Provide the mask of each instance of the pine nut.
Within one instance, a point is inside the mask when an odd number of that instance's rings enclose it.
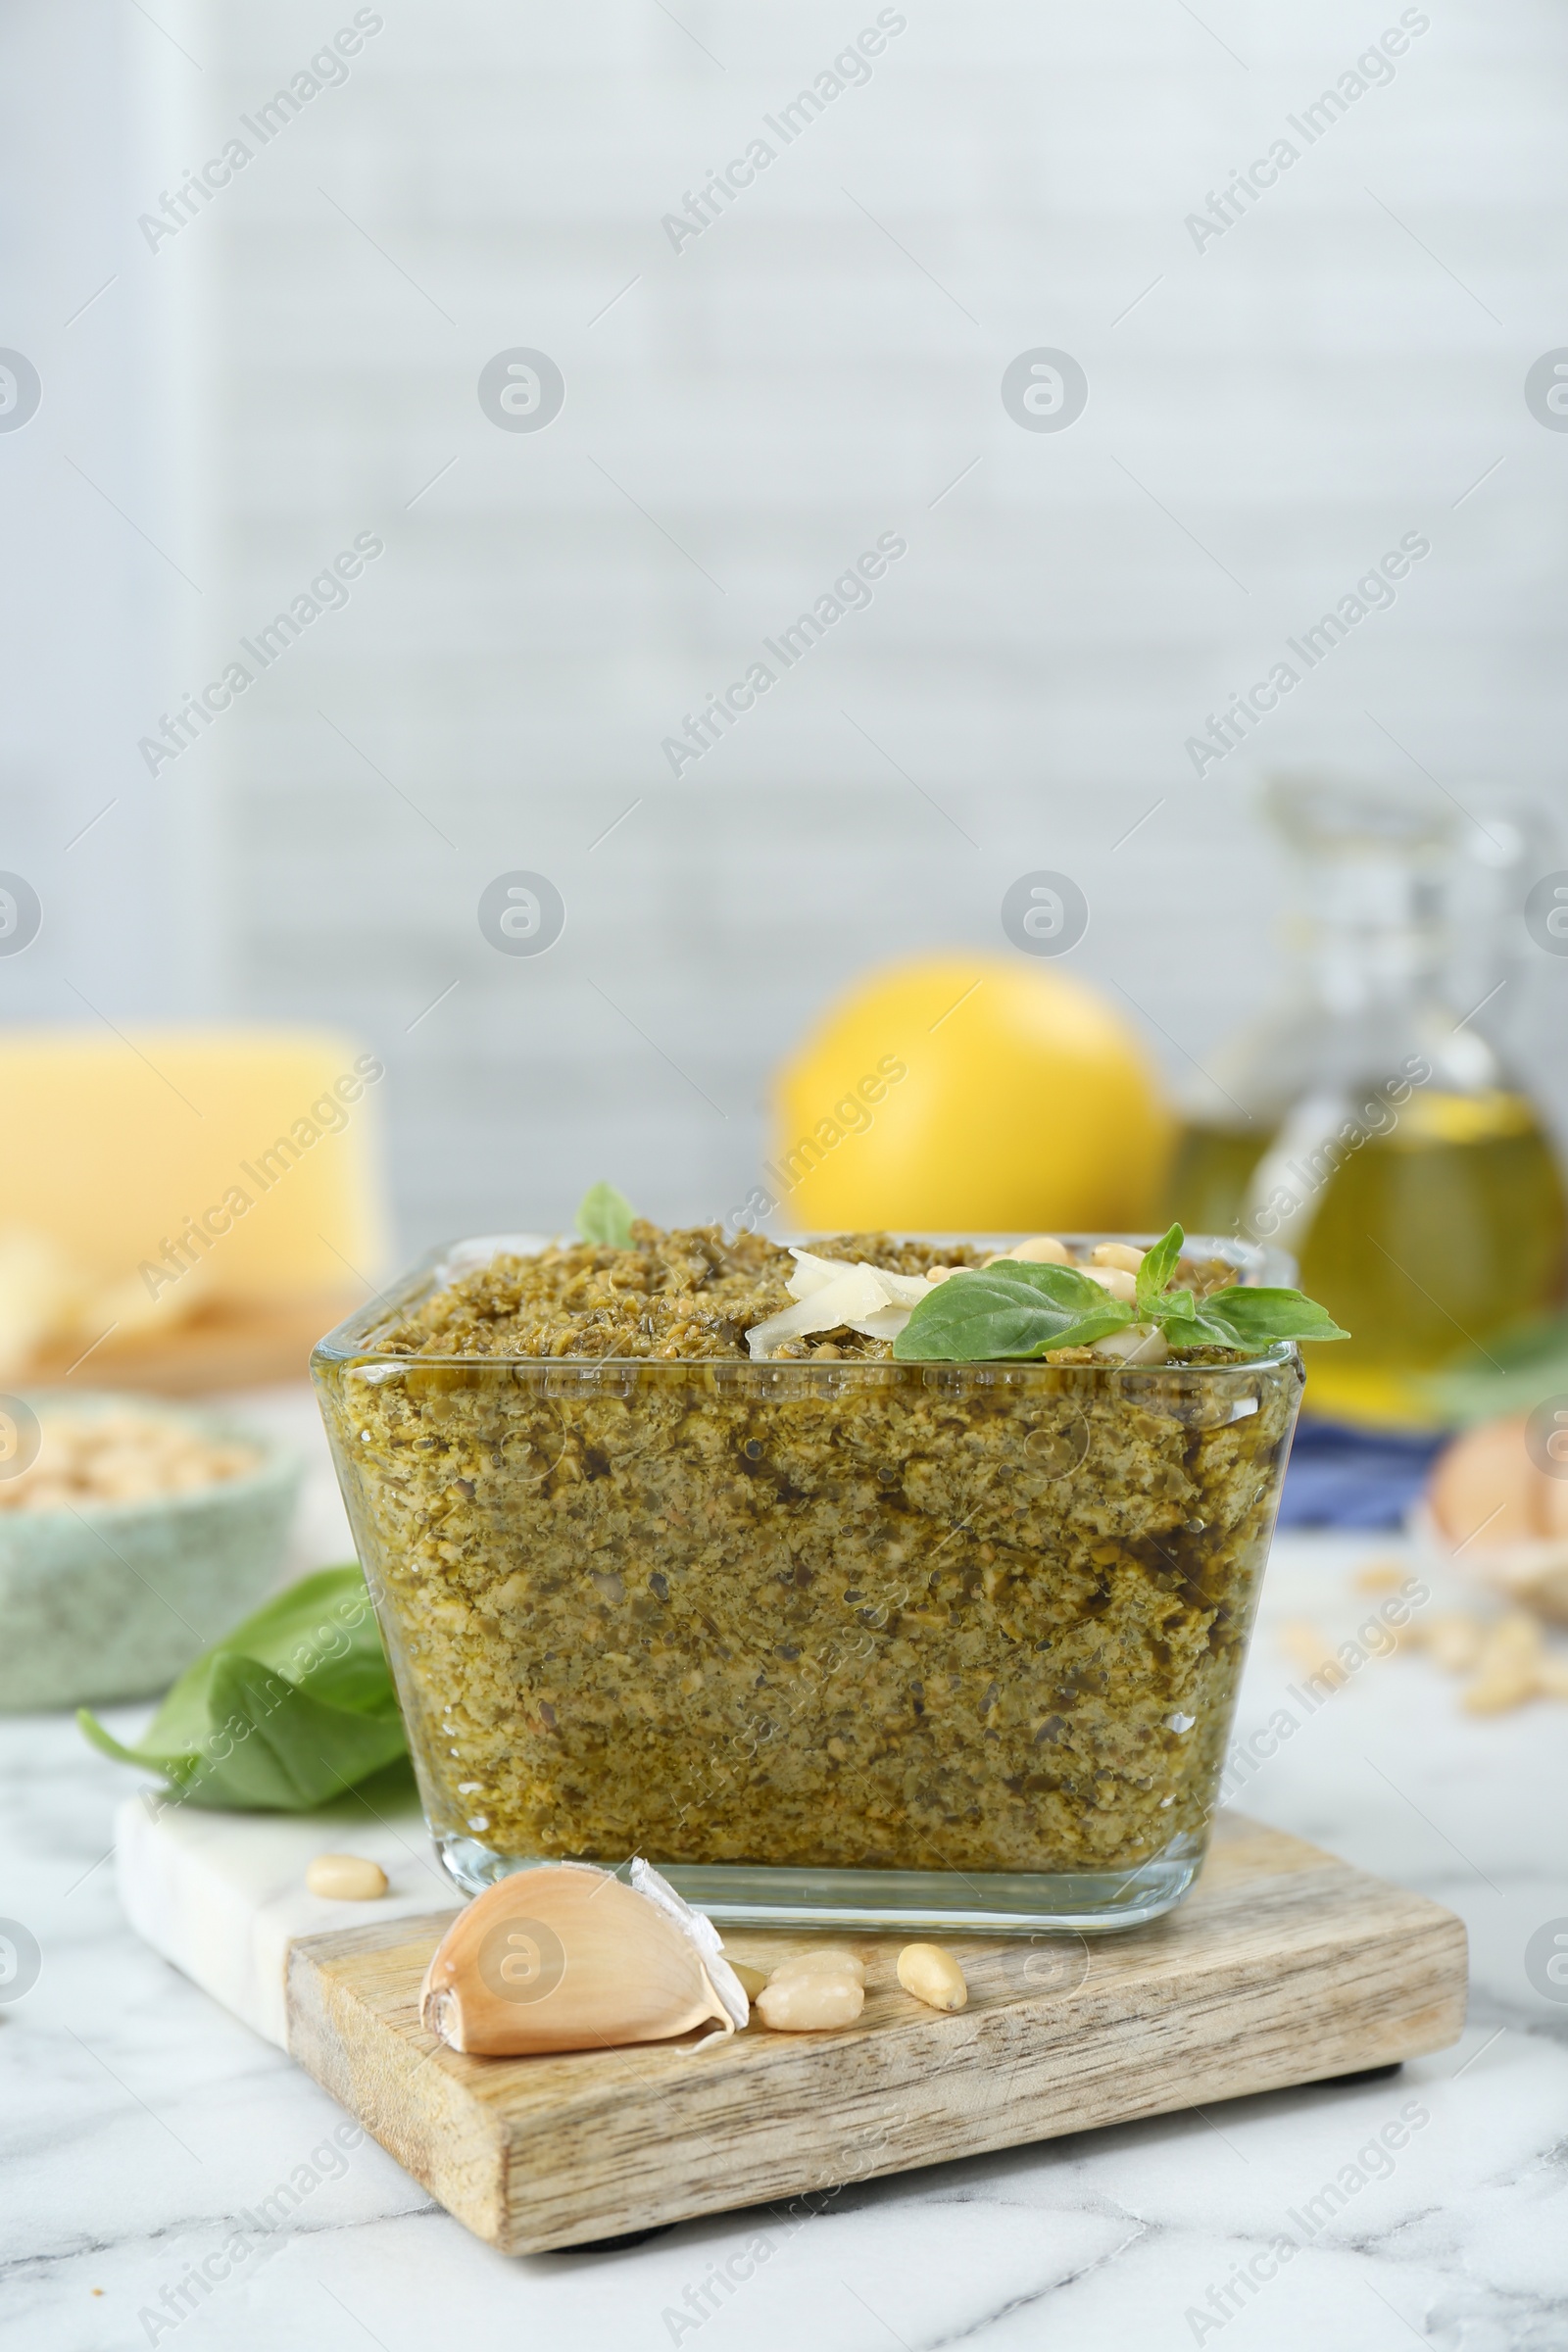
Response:
[[[1136,1285],[1134,1274],[1125,1268],[1118,1266],[1092,1265],[1081,1270],[1109,1293],[1111,1297],[1132,1303],[1136,1298]]]
[[[1461,1705],[1472,1714],[1493,1714],[1507,1711],[1536,1696],[1540,1688],[1536,1670],[1528,1666],[1503,1666],[1478,1678],[1461,1694]]]
[[[1103,1336],[1093,1344],[1093,1353],[1104,1359],[1136,1364],[1152,1364],[1168,1360],[1169,1345],[1159,1325],[1135,1323]]]
[[[865,1980],[864,1964],[858,1957],[845,1948],[817,1947],[780,1963],[770,1974],[769,1982],[776,1982],[782,1977],[805,1973],[827,1972],[844,1972],[852,1976],[863,1986]]]
[[[847,1969],[833,1970],[788,1970],[774,1977],[760,1994],[756,2007],[763,2026],[778,2032],[813,2032],[848,2026],[859,2016],[864,2000],[864,1988]]]
[[[1503,1616],[1487,1630],[1481,1660],[1483,1672],[1492,1666],[1532,1664],[1541,1655],[1544,1645],[1542,1629],[1538,1619],[1523,1610],[1514,1610]]]
[[[1133,1274],[1139,1270],[1146,1252],[1124,1244],[1109,1242],[1096,1245],[1090,1254],[1090,1266],[1118,1269]]]
[[[1475,1665],[1481,1652],[1484,1628],[1478,1619],[1463,1610],[1440,1613],[1429,1621],[1425,1631],[1425,1644],[1428,1654],[1442,1670],[1456,1673],[1468,1672]]]
[[[1070,1252],[1059,1240],[1049,1236],[1034,1236],[1016,1245],[1005,1254],[1013,1260],[1028,1263],[1045,1263],[1067,1264],[1071,1262]]]
[[[368,1900],[383,1896],[388,1890],[388,1881],[385,1872],[373,1861],[351,1854],[324,1853],[314,1858],[306,1871],[306,1886],[313,1894],[331,1899]]]
[[[1396,1591],[1404,1580],[1407,1571],[1404,1561],[1371,1561],[1356,1572],[1351,1580],[1354,1588],[1358,1592],[1375,1593]]]
[[[898,1980],[906,1991],[932,2008],[952,2012],[961,2010],[967,2003],[966,1982],[958,1961],[943,1947],[929,1943],[913,1943],[901,1950],[897,1966]]]

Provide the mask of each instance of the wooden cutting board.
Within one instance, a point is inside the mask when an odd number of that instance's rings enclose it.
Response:
[[[824,2034],[745,2034],[563,2056],[488,2060],[452,2053],[417,2022],[418,1983],[451,1912],[390,1920],[295,1938],[285,1960],[289,2050],[454,2216],[509,2254],[567,2247],[1020,2143],[1393,2064],[1451,2044],[1464,2025],[1466,1931],[1452,1914],[1295,1838],[1226,1815],[1197,1887],[1177,1910],[1147,1928],[1093,1937],[947,1938],[966,1970],[970,2004],[956,2016],[925,2010],[897,1986],[899,1937],[723,1931],[727,1954],[765,1969],[816,1941],[854,1948],[867,1964],[866,2007],[855,2027]]]

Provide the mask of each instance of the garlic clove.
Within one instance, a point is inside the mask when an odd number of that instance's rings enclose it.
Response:
[[[1568,1483],[1557,1473],[1545,1474],[1539,1468],[1533,1495],[1536,1532],[1546,1540],[1568,1538]]]
[[[457,2051],[497,2056],[600,2048],[668,2038],[714,2021],[726,2036],[747,2020],[747,1997],[723,1959],[716,1933],[645,1865],[640,1888],[590,1865],[562,1864],[521,1871],[493,1885],[459,1915],[432,1957],[421,1987],[420,2018],[426,2029]]]
[[[1476,1426],[1452,1442],[1440,1456],[1429,1486],[1429,1500],[1438,1525],[1451,1546],[1476,1547],[1483,1554],[1530,1541],[1537,1531],[1536,1491],[1544,1484],[1525,1448],[1525,1415]]]

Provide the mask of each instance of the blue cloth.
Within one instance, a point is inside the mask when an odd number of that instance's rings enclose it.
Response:
[[[1298,1426],[1286,1478],[1278,1524],[1282,1529],[1319,1527],[1370,1530],[1397,1528],[1422,1488],[1431,1463],[1447,1440],[1446,1434],[1418,1435],[1362,1431],[1330,1421],[1302,1418]]]

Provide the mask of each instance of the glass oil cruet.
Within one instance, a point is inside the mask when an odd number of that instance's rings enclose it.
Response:
[[[1264,808],[1294,854],[1296,906],[1288,930],[1293,965],[1284,997],[1209,1060],[1202,1093],[1192,1098],[1172,1170],[1170,1210],[1189,1230],[1273,1241],[1298,1261],[1301,1287],[1352,1333],[1350,1342],[1311,1350],[1309,1404],[1317,1413],[1362,1423],[1420,1426],[1435,1418],[1420,1377],[1484,1350],[1489,1340],[1555,1307],[1562,1297],[1568,1237],[1564,1188],[1555,1153],[1528,1093],[1445,985],[1452,961],[1449,918],[1474,828],[1445,801],[1294,775],[1272,780]],[[1517,829],[1479,827],[1494,866],[1518,851]]]

